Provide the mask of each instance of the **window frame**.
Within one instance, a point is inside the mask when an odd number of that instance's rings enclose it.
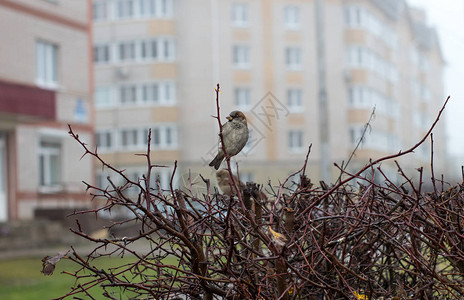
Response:
[[[118,0],[114,2],[114,7],[115,15],[116,19],[121,20],[127,20],[132,19],[137,16],[136,1],[134,0]],[[128,11],[121,11],[125,9],[128,9]]]
[[[110,44],[95,44],[93,48],[93,60],[94,64],[100,65],[101,64],[106,64],[111,62],[112,53]]]
[[[287,89],[287,105],[290,112],[295,113],[303,113],[303,92],[301,88],[291,88]],[[295,102],[296,99],[296,104]]]
[[[99,109],[106,108],[110,108],[114,106],[114,98],[113,91],[112,87],[108,86],[96,86],[94,89],[94,102],[95,108]],[[103,90],[105,95],[104,95],[106,99],[104,101],[101,99],[103,95],[102,95]]]
[[[121,41],[117,42],[117,53],[118,61],[121,62],[133,62],[137,60],[138,56],[138,51],[137,42],[133,40],[129,40],[125,41]]]
[[[124,151],[129,151],[142,150],[146,149],[148,140],[148,132],[150,127],[152,129],[151,144],[151,149],[155,151],[158,150],[174,150],[178,149],[178,126],[174,123],[167,123],[163,124],[158,124],[148,127],[125,127],[118,130],[117,136],[118,140],[113,144],[117,145],[119,150]]]
[[[285,65],[288,71],[289,70],[302,70],[302,64],[303,66],[302,59],[302,49],[299,47],[295,46],[285,47]]]
[[[232,55],[232,59],[234,67],[240,69],[249,69],[250,67],[250,47],[247,45],[235,45],[233,46]]]
[[[136,84],[122,84],[124,85],[119,85],[118,90],[118,103],[124,106],[136,105],[139,101],[138,90],[138,88]]]
[[[63,146],[60,140],[42,138],[39,140],[38,151],[38,181],[39,191],[43,193],[49,193],[61,191],[63,188],[62,173],[63,175]],[[53,157],[55,157],[57,166],[56,165],[57,170],[55,170],[57,174],[53,175]]]
[[[249,7],[248,3],[238,2],[236,2],[231,4],[231,21],[234,27],[248,27],[249,25]]]
[[[108,152],[114,149],[115,142],[115,138],[113,130],[109,129],[99,129],[95,131],[95,143],[98,150],[98,151],[103,152]]]
[[[288,140],[288,149],[293,153],[300,153],[304,151],[303,142],[304,134],[303,130],[302,130],[293,129],[288,131],[288,136],[287,134]]]
[[[36,40],[36,83],[40,86],[46,88],[50,88],[54,89],[58,88],[58,65],[59,61],[58,60],[59,50],[57,44],[39,39],[40,40]]]
[[[106,21],[110,19],[110,14],[109,7],[110,9],[110,4],[111,3],[106,0],[102,0],[98,1],[99,0],[94,0],[92,4],[92,18],[93,22],[102,22]]]
[[[286,5],[284,8],[284,25],[286,29],[293,30],[297,30],[301,28],[301,10],[299,6],[293,5]]]
[[[248,87],[238,87],[234,88],[234,105],[240,110],[247,111],[251,109],[251,89]]]

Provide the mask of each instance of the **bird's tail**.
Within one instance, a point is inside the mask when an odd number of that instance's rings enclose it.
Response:
[[[209,166],[214,166],[215,169],[218,170],[221,164],[224,157],[224,156],[219,153],[218,153],[214,159],[209,163]]]

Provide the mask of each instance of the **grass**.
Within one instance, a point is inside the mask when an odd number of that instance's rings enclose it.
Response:
[[[68,269],[74,267],[70,261],[63,261],[59,263],[53,276],[45,276],[40,272],[42,264],[40,258],[22,258],[4,261],[0,261],[0,299],[18,300],[27,299],[51,299],[65,294],[73,284],[73,279],[69,276],[59,273],[64,269]]]
[[[45,276],[41,273],[42,267],[41,258],[18,258],[10,260],[0,260],[0,299],[16,300],[35,299],[53,299],[65,295],[75,283],[73,277],[62,273],[63,270],[70,271],[78,270],[78,265],[69,260],[61,260],[58,264],[52,276]],[[117,257],[111,258],[106,257],[98,259],[93,265],[105,269],[129,263],[135,259],[128,256],[122,258]],[[102,296],[102,289],[94,286],[91,290],[91,295],[97,299],[107,299]],[[129,295],[125,295],[122,299],[127,299]],[[82,293],[81,298],[87,298]],[[166,261],[166,263],[175,263]]]

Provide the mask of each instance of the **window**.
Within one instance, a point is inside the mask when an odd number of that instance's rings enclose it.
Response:
[[[96,87],[95,89],[94,98],[95,106],[98,108],[111,107],[112,105],[111,88],[109,87]]]
[[[428,102],[432,99],[431,95],[432,95],[431,91],[429,87],[423,84],[420,84],[420,97],[424,102]]]
[[[167,148],[173,148],[177,147],[177,128],[173,125],[167,125],[164,127],[165,135],[165,142],[164,147]]]
[[[162,48],[160,51],[161,54],[162,52],[162,59],[167,61],[171,61],[175,59],[176,55],[176,45],[174,40],[169,38],[165,38],[167,39],[162,39]]]
[[[250,93],[250,89],[248,88],[236,88],[234,91],[234,104],[239,108],[237,109],[245,110],[249,110],[251,105]]]
[[[59,142],[41,141],[39,147],[39,185],[47,190],[52,189],[56,189],[60,187],[61,179],[61,146]]]
[[[394,151],[398,151],[401,147],[401,140],[398,135],[394,133],[376,129],[370,130],[365,131],[365,125],[352,125],[349,130],[350,135],[350,139],[353,147],[357,145],[361,140],[361,144],[364,149],[368,149],[381,151],[385,152]]]
[[[139,0],[139,4],[140,14],[142,16],[156,16],[157,14],[157,9],[156,0]]]
[[[293,152],[301,152],[303,149],[303,132],[299,130],[290,130],[288,134],[288,143],[289,149]]]
[[[143,131],[143,145],[146,146],[148,145],[149,130],[148,128],[144,128]],[[152,129],[151,138],[152,140],[153,138],[153,131]]]
[[[299,89],[291,89],[287,90],[287,103],[288,107],[291,112],[302,112],[303,108],[302,103],[302,91]]]
[[[148,40],[146,41],[142,41],[141,46],[141,58],[144,59],[158,59],[159,57],[158,52],[159,54],[158,47],[158,40]]]
[[[301,183],[301,178],[300,174],[296,174],[292,175],[294,173],[290,173],[289,175],[288,173],[288,180],[286,184],[286,188],[293,191],[297,190],[298,187]]]
[[[254,147],[256,144],[257,140],[258,139],[254,137],[254,130],[250,128],[249,131],[248,138],[247,142],[241,152],[243,154],[246,156],[247,156]]]
[[[152,129],[152,144],[159,147],[161,143],[160,132],[160,128],[155,127],[155,128]]]
[[[36,78],[37,84],[48,87],[57,87],[57,46],[51,43],[46,42],[42,41],[36,41]]]
[[[162,103],[165,104],[172,104],[176,102],[176,93],[175,84],[173,83],[168,83],[170,82],[166,83],[163,83],[161,86],[164,91],[163,95],[164,96],[160,97]]]
[[[398,119],[401,113],[400,111],[398,102],[390,97],[384,94],[379,91],[368,86],[357,85],[353,85],[348,88],[348,102],[350,108],[359,109],[366,109],[371,110],[375,107],[377,113],[382,114]]]
[[[146,83],[137,83],[122,85],[117,88],[119,95],[119,103],[126,105],[172,105],[176,103],[176,84],[173,82],[148,82]],[[112,94],[110,87],[97,87],[95,93],[95,105],[100,108],[109,107],[113,105]]]
[[[355,146],[360,142],[362,145],[365,141],[365,136],[363,136],[364,128],[359,126],[353,126],[349,128],[350,139],[350,143],[351,141],[352,146]]]
[[[165,17],[169,17],[173,15],[173,0],[161,0],[159,5],[160,9],[159,8],[160,14],[157,16]]]
[[[169,125],[161,125],[157,126],[152,129],[152,144],[155,148],[164,149],[169,149],[176,148],[178,144],[177,127],[174,125],[167,124]]]
[[[367,87],[355,86],[350,86],[349,89],[349,103],[351,107],[356,108],[365,108],[365,107],[369,108],[371,104],[367,96],[368,92]]]
[[[414,46],[412,46],[409,51],[409,54],[411,62],[416,66],[419,64],[419,53],[418,49]]]
[[[159,187],[164,191],[169,191],[170,189],[170,183],[172,174],[172,170],[168,168],[155,168],[152,173],[150,179],[151,177],[150,184],[150,188],[155,189],[153,190],[158,191],[158,184],[159,182]],[[173,185],[176,186],[174,180]]]
[[[172,145],[173,145],[173,131],[172,127],[166,127],[165,130],[166,144],[168,147]]]
[[[108,5],[107,1],[94,1],[93,6],[93,20],[96,21],[101,21],[108,20]]]
[[[152,127],[151,136],[151,144],[153,149],[175,149],[178,145],[178,137],[176,124],[165,124],[163,125],[157,125]],[[149,129],[145,127],[146,128],[125,128],[120,130],[119,135],[119,141],[118,143],[122,149],[129,149],[133,150],[140,149],[146,149],[148,141],[148,137]],[[106,131],[101,131],[101,135],[98,141],[103,145],[105,143],[110,143],[109,146],[113,145],[111,138],[112,134],[108,135]]]
[[[387,46],[392,49],[396,49],[398,45],[398,38],[397,34],[394,29],[393,29],[378,18],[375,14],[364,8],[357,5],[348,5],[344,7],[345,19],[345,25],[349,28],[360,28],[365,30],[381,40]]]
[[[296,29],[300,28],[300,11],[299,7],[295,6],[286,6],[284,9],[284,23],[286,28],[289,29]]]
[[[147,60],[156,60],[171,61],[175,59],[176,55],[176,47],[175,40],[171,38],[159,38],[152,40],[146,40],[141,42],[141,58]]]
[[[120,61],[128,61],[135,60],[136,56],[135,46],[135,42],[131,41],[132,42],[120,42],[118,46],[119,56],[118,56]]]
[[[140,14],[141,16],[160,17],[171,17],[173,14],[173,0],[139,0],[138,5],[139,3]]]
[[[362,67],[366,65],[367,57],[367,51],[363,48],[359,46],[350,46],[346,48],[346,59],[349,66],[354,67]]]
[[[248,25],[248,5],[244,3],[233,3],[232,6],[232,21],[233,25],[237,26],[244,27]]]
[[[122,62],[135,62],[156,61],[174,61],[176,57],[176,42],[174,38],[170,37],[158,37],[158,38],[134,41],[120,41],[113,44],[102,44],[94,46],[93,54],[95,63],[107,63],[111,61],[113,54],[116,59],[112,59]],[[113,47],[115,51],[112,51]]]
[[[427,57],[425,53],[419,52],[418,61],[418,63],[420,70],[429,70],[430,66],[430,61],[428,57]]]
[[[234,46],[233,49],[233,63],[235,67],[244,69],[249,68],[250,65],[249,48],[248,46],[241,45],[239,46]]]
[[[349,5],[351,6],[347,6],[344,8],[345,14],[345,24],[349,27],[357,28],[362,26],[365,22],[365,14],[364,9],[358,6],[353,6]]]
[[[155,148],[160,149],[174,148],[177,147],[177,128],[173,125],[159,125],[153,128],[152,127],[151,139],[151,143]],[[144,128],[144,144],[146,145],[148,141],[148,134],[149,130]]]
[[[346,49],[346,60],[348,67],[355,68],[361,68],[366,69],[391,82],[396,82],[399,77],[398,71],[395,65],[385,59],[371,49],[365,47],[359,46],[348,46]]]
[[[240,180],[245,183],[250,182],[254,182],[254,174],[251,172],[240,172]]]
[[[349,48],[349,61],[352,65],[357,66],[363,66],[363,60],[364,62],[363,56],[364,58],[364,52],[362,48],[360,47],[351,47],[353,48]]]
[[[99,171],[96,175],[96,186],[100,188],[105,189],[107,186],[108,188],[108,184],[107,177],[110,175],[101,172]]]
[[[421,159],[429,161],[427,160],[429,160],[431,156],[431,152],[430,147],[428,144],[429,143],[425,143],[421,145],[420,146],[417,152]]]
[[[301,69],[302,65],[301,56],[301,49],[299,48],[293,47],[289,47],[285,49],[285,60],[287,68],[290,69],[294,70]]]
[[[415,111],[413,115],[413,119],[414,125],[418,128],[425,130],[429,127],[432,122],[431,122],[429,117],[423,112],[419,111]]]
[[[134,7],[135,1],[133,0],[119,0],[115,3],[117,4],[116,9],[117,7],[117,17],[120,19],[125,19],[130,18],[134,16]]]
[[[96,132],[96,143],[98,150],[102,151],[109,150],[112,148],[113,144],[113,134],[111,130],[100,130]]]
[[[139,146],[138,141],[139,141],[138,134],[138,130],[136,129],[122,129],[120,133],[120,144],[122,148],[136,148]]]
[[[120,87],[120,103],[125,104],[135,104],[137,101],[137,89],[135,85],[126,85]]]
[[[145,103],[159,103],[159,84],[157,83],[152,83],[148,84],[144,84],[142,87],[142,101]]]
[[[95,63],[108,63],[110,60],[110,46],[108,45],[95,45],[93,49],[93,59]]]
[[[157,82],[153,83],[147,83],[142,85],[142,99],[143,103],[148,104],[158,104],[158,105],[162,104],[166,105],[169,104],[173,104],[176,102],[175,95],[175,84],[171,82]]]

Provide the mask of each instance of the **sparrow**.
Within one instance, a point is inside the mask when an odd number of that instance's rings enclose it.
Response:
[[[233,186],[233,182],[230,182],[229,177],[229,173],[227,170],[223,169],[221,170],[216,172],[216,177],[219,189],[223,192],[222,193],[228,196],[232,196],[230,195],[232,194],[236,194],[235,188]],[[242,189],[243,191],[244,185],[234,174],[233,176],[235,181],[238,185],[241,191]],[[232,184],[232,188],[233,192],[231,194],[231,186]]]
[[[227,156],[230,157],[237,155],[244,147],[248,141],[249,133],[247,125],[247,121],[245,116],[242,112],[238,111],[232,111],[228,117],[225,117],[229,120],[222,127],[222,131],[224,146]],[[226,155],[223,152],[222,146],[220,146],[216,157],[210,162],[209,166],[213,166],[217,171]]]

